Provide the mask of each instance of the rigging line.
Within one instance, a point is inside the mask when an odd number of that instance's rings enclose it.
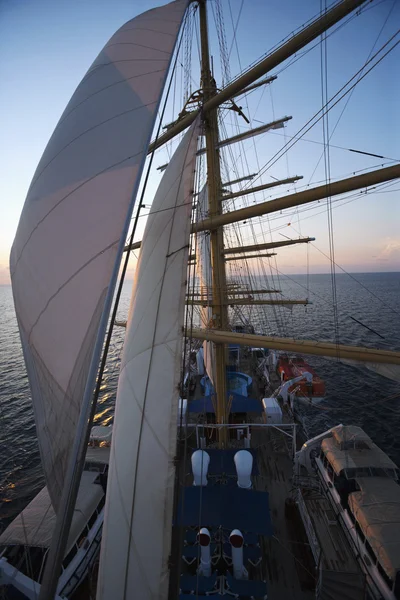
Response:
[[[351,90],[355,88],[357,84],[377,66],[400,42],[396,42],[371,68],[355,83],[346,91],[338,99],[334,104],[327,108],[327,111],[329,111],[341,101]],[[283,155],[279,157],[273,162],[269,164],[279,153],[283,151],[285,147],[284,147],[274,155],[270,161],[265,165],[264,170],[269,166],[273,166]],[[323,113],[322,115],[303,133],[306,133],[312,129],[323,117]],[[294,138],[310,123],[315,119],[318,114],[317,112],[311,120],[301,129],[295,134]],[[301,134],[300,138],[295,139],[295,142],[288,148],[284,151],[286,152],[296,144],[301,138],[305,134]],[[343,86],[335,96],[331,98],[330,103],[346,86],[352,80],[349,80],[345,86]],[[398,31],[395,35],[398,35]]]
[[[251,185],[260,178],[265,171],[272,166],[290,149],[309,131],[323,118],[324,114],[317,117],[321,112],[322,109],[329,111],[335,106],[363,79],[392,51],[393,51],[400,42],[398,41],[381,57],[347,90],[330,106],[325,106],[316,113],[292,138],[293,143],[287,148],[284,146],[265,164],[262,170],[255,179],[252,180]],[[400,30],[398,30],[377,52],[368,62],[372,62],[377,56],[400,32]],[[360,69],[355,75],[350,78],[344,86],[329,100],[328,104],[332,102],[349,84],[359,73]],[[301,135],[300,137],[296,137],[309,125],[310,125]],[[361,68],[364,69],[365,65]]]
[[[360,321],[351,316],[350,315],[350,319],[351,319],[367,329],[368,330],[380,337],[381,339],[385,339],[385,337],[380,334],[373,329],[369,327]]]
[[[345,197],[337,198],[332,201],[332,204],[335,204],[334,209],[341,208],[347,204],[351,203],[367,195],[374,193],[378,193],[378,194],[391,192],[393,190],[381,191],[381,187],[390,186],[386,184],[380,184],[369,189],[355,192],[355,193],[346,195]],[[319,202],[314,204],[314,206],[310,205],[307,207],[303,207],[300,211],[301,215],[307,212],[313,212],[310,216],[300,218],[302,221],[310,219],[326,212],[325,209],[318,212],[314,212],[319,206]],[[290,222],[277,226],[272,230],[277,232],[281,230],[294,225]],[[271,218],[272,221],[276,221],[282,219],[282,214]],[[288,215],[288,219],[295,215],[295,211],[290,214],[292,215]]]
[[[231,83],[236,80],[245,73],[246,73],[253,68],[268,56],[274,51],[279,48],[283,45],[292,37],[302,29],[308,26],[314,21],[318,20],[318,15],[316,14],[303,24],[299,27],[295,29],[285,37],[283,38],[273,46],[269,50],[254,61],[243,71],[236,75],[229,83]],[[347,21],[355,17],[357,15],[351,15],[347,20]]]
[[[273,312],[276,324],[281,332],[286,332],[286,321],[283,315],[285,308],[273,305]],[[243,268],[247,271],[247,282],[251,283],[253,278],[251,269],[247,261],[241,262],[235,261],[236,272],[240,269],[239,273],[242,277]],[[243,171],[244,173],[244,162],[246,163],[247,171],[249,173],[249,166],[243,142],[240,142],[239,146],[242,150],[237,159],[241,161]],[[268,286],[268,280],[263,262],[256,262],[259,277],[263,277],[266,285]],[[261,321],[261,314],[265,314],[261,308],[252,307],[248,307],[247,312],[252,313],[256,312]],[[253,221],[250,221],[250,224],[245,226],[250,228],[252,235],[252,242],[257,241],[257,235],[254,228]],[[241,238],[239,244],[243,244],[243,238],[240,233],[242,226],[240,223],[233,226],[239,240],[239,234]],[[274,280],[274,276],[270,268],[272,283],[272,287],[276,287]],[[234,115],[236,123],[236,131],[239,130],[238,120],[237,115]],[[260,168],[256,145],[255,152],[257,160],[258,169]],[[266,241],[263,228],[261,226],[261,232],[264,243]],[[241,201],[247,206],[250,200],[246,198]],[[240,56],[238,47],[236,46],[238,57],[239,65],[240,63]],[[228,147],[228,152],[233,156],[232,149]],[[236,206],[235,199],[230,205]],[[261,217],[258,220],[261,225]],[[225,127],[222,121],[221,126]],[[248,105],[246,100],[247,107]],[[279,275],[278,282],[279,284]]]
[[[273,312],[278,329],[282,332],[286,333],[286,321],[283,315],[285,309],[282,307],[273,305]],[[242,150],[238,157],[241,161],[243,167],[243,155],[246,165],[248,173],[249,171],[249,167],[244,145],[243,141],[239,144]],[[261,263],[257,261],[258,272],[263,274],[266,285],[268,285],[268,279],[262,260]],[[258,172],[260,169],[260,163],[258,155],[256,142],[254,138],[252,138],[253,146],[256,158]],[[240,54],[236,36],[234,36],[231,48],[233,47],[233,43],[235,43],[239,66],[242,69],[241,65]],[[257,241],[257,237],[255,233],[252,220],[250,227],[252,232],[254,241]],[[237,132],[239,133],[239,128],[238,117],[235,113],[234,117],[235,119]],[[272,281],[272,287],[275,288],[274,276],[272,271],[270,268],[270,274]],[[269,217],[266,218],[269,226],[269,232],[272,241],[272,235]],[[245,97],[247,112],[250,115],[249,105],[247,97]],[[265,91],[265,87],[262,92],[261,97],[257,106],[257,110]],[[266,240],[262,226],[261,228],[262,236],[265,243]],[[245,260],[249,275],[250,273],[250,269]],[[273,109],[272,91],[271,89],[271,99],[272,107]],[[243,199],[244,205],[248,203],[247,199]],[[279,274],[278,276],[278,288],[280,288]],[[261,217],[257,220],[261,226],[261,219]],[[256,307],[250,307],[250,312],[252,308],[256,311]],[[231,13],[232,25],[233,23],[232,11]],[[261,313],[261,307],[257,312]],[[275,258],[275,264],[277,264],[276,257]],[[250,116],[250,125],[252,120]]]
[[[345,175],[341,175],[332,179],[332,181],[339,181],[343,178],[355,176],[356,174],[370,171],[376,169],[385,167],[387,165],[391,165],[392,161],[376,164],[365,168],[352,171]],[[399,184],[397,180],[390,180],[390,181],[370,186],[363,191],[357,193],[370,193],[370,191],[375,190],[378,192],[382,186],[388,187]],[[262,197],[263,201],[278,198],[282,196],[282,188],[273,190],[267,195],[264,189]],[[317,204],[320,204],[320,200],[310,203],[309,207],[303,206],[305,205],[299,207],[300,212],[304,212],[315,209]],[[286,214],[291,210],[290,214],[294,216],[297,213],[293,206],[289,208],[281,210],[282,214]],[[308,184],[298,185],[298,190],[301,191],[310,187]],[[326,182],[323,179],[313,183],[320,185]],[[235,205],[228,203],[232,201],[227,200],[226,206],[230,208]],[[332,202],[337,202],[344,199],[342,198],[335,198]],[[269,217],[273,220],[280,217],[273,217],[270,213]],[[263,214],[262,219],[267,218],[267,216]],[[346,196],[346,197],[350,197],[354,194]],[[285,190],[289,193],[290,189]],[[343,194],[347,194],[347,192],[343,192]],[[251,194],[251,188],[249,192]]]
[[[267,162],[263,168],[263,171],[272,166],[284,155],[278,156],[281,153],[287,152],[290,149],[301,139],[303,135],[312,129],[323,117],[323,115],[319,116],[317,120],[309,126],[299,138],[297,137],[303,129],[316,118],[320,111],[309,120],[292,138],[292,140],[296,140],[285,150],[285,145]],[[387,56],[400,42],[396,42],[373,66],[354,84],[345,92],[338,99],[334,104],[327,108],[328,111],[338,104],[353,88]],[[330,103],[346,86],[352,80],[349,80],[334,97],[331,98]],[[262,174],[261,172],[259,175],[253,182],[257,180]]]
[[[330,143],[330,147],[343,150],[367,155],[395,162],[399,162],[400,160],[399,158],[395,158],[384,156],[355,149],[353,149],[336,145]],[[321,145],[324,143],[316,140],[305,139],[307,138],[302,137],[299,141],[311,143]],[[269,135],[275,135],[283,137],[286,137],[286,134],[270,130],[272,131],[268,131]],[[271,85],[270,88],[271,90]]]
[[[196,41],[198,53],[198,59],[200,65],[201,63],[201,54],[199,38],[199,30],[198,32],[199,26],[199,20],[197,19],[195,19],[195,26],[194,26]],[[194,12],[196,12],[197,8],[195,5]]]
[[[321,98],[323,117],[322,121],[324,149],[323,151],[325,176],[327,191],[327,199],[326,197],[328,223],[330,264],[333,313],[333,321],[337,351],[337,358],[339,358],[339,328],[337,306],[337,294],[334,261],[335,254],[334,249],[334,237],[332,207],[332,198],[330,195],[331,171],[330,167],[329,128],[328,112],[323,107],[327,105],[328,97],[328,52],[326,35],[321,34],[321,51],[320,55],[321,61]],[[322,17],[322,0],[320,0],[320,11]],[[327,10],[327,2],[325,1],[325,14]]]
[[[243,269],[245,269],[247,273],[246,286],[249,281],[251,286],[252,279],[253,279],[251,270],[248,261],[244,261],[244,266],[241,261],[234,261],[237,272],[240,268],[239,275],[244,285],[245,280],[242,274]],[[278,317],[277,307],[273,306],[273,311],[278,328],[281,332],[284,331],[284,321],[281,315],[282,312],[282,307],[278,307],[281,309],[279,313],[281,317],[281,322]],[[233,229],[239,242],[239,245],[243,244],[243,238],[241,235],[241,226],[235,225]],[[264,267],[264,263],[257,263],[257,268],[261,277],[260,266],[263,272],[263,276],[266,286],[268,286],[268,279],[267,279]],[[260,320],[261,313],[265,315],[261,309],[257,310],[256,307],[248,307],[246,312],[251,313],[256,312]],[[252,222],[250,226],[252,233],[252,241],[258,240]],[[243,155],[244,155],[247,168],[247,172],[249,169],[246,155],[243,151],[239,156],[243,166]],[[271,271],[271,275],[273,286],[271,287],[275,287],[273,275]],[[249,204],[247,198],[245,201],[245,205]],[[243,306],[242,313],[245,310]],[[223,122],[221,127],[224,127]],[[235,207],[235,200],[233,204]],[[264,240],[265,242],[265,236],[263,236]],[[239,268],[239,262],[241,266]],[[230,153],[232,153],[229,148]],[[240,55],[239,60],[240,62]]]
[[[394,0],[391,8],[374,42],[365,62],[363,67],[360,72],[360,77],[363,70],[367,64],[382,33],[382,32],[386,25],[394,8],[396,0]],[[345,111],[348,105],[355,90],[355,86],[349,95],[332,131],[330,135],[330,140],[332,138]],[[347,151],[368,155],[375,157],[384,159],[385,157],[378,155],[348,148]],[[309,179],[308,183],[310,183],[318,167],[323,156],[324,151],[323,151],[312,174]]]
[[[363,14],[376,7],[388,0],[381,0],[380,2],[374,3],[371,7],[366,5],[360,8],[353,14],[343,21],[335,28],[326,33],[327,38],[331,37],[348,24],[362,14]],[[319,41],[312,46],[297,53],[290,59],[288,63],[275,72],[277,75],[283,72],[294,64],[319,45]],[[270,54],[274,49],[278,48],[297,31],[302,28],[295,30],[280,42],[271,48],[268,52],[263,55],[255,62],[250,64],[249,67],[244,72],[248,72],[251,68],[257,64]],[[235,77],[233,81],[242,75],[242,72]],[[309,24],[312,20],[310,18]]]
[[[374,293],[353,275],[348,272],[342,267],[337,263],[335,263],[336,268],[337,267],[357,283],[374,297],[395,314],[400,317],[400,312],[396,310],[388,304],[379,296]],[[311,242],[311,245],[319,252],[324,256],[329,259],[329,256],[324,253],[315,243]]]
[[[216,26],[219,43],[221,59],[221,70],[223,75],[222,80],[223,87],[225,83],[231,79],[230,69],[229,58],[227,47],[225,27],[222,8],[221,4],[221,0],[216,0],[215,5],[215,13],[213,4],[211,4],[216,24]]]
[[[290,61],[278,70],[273,73],[277,75],[283,72],[318,46],[320,42],[318,42],[308,48],[295,53],[290,59],[287,60]],[[246,73],[250,70],[276,49],[280,47],[293,35],[302,28],[297,29],[299,30],[295,30],[289,36],[274,46],[257,61],[251,64],[242,72],[235,76],[232,82],[236,80],[245,73]],[[343,27],[344,27],[359,15],[362,11],[361,10],[356,12],[338,25],[338,26],[327,33],[327,37],[330,37],[339,31]]]
[[[237,31],[243,8],[244,0],[241,1],[241,4],[239,10],[238,17],[235,26],[233,22],[233,17],[231,5],[231,1],[229,0],[228,4],[230,13],[233,30],[233,37],[230,49],[228,54],[228,58],[230,58],[232,51],[233,45],[235,42],[237,46]]]
[[[314,45],[297,53],[290,59],[288,63],[283,66],[277,71],[275,72],[277,76],[290,67],[318,46],[322,42],[316,42]],[[362,9],[360,9],[339,24],[336,28],[325,33],[328,39],[339,31],[360,15],[368,10],[365,5]],[[369,8],[376,8],[381,3],[387,0],[381,0],[381,2]],[[374,0],[369,0],[372,2]]]
[[[296,139],[291,146],[285,150],[284,147],[273,156],[270,160],[263,168],[263,172],[269,167],[273,166],[277,162],[282,158],[283,154],[293,147],[300,140],[302,136]],[[396,42],[393,47],[392,47],[367,71],[359,81],[360,81],[382,61],[400,42]],[[350,89],[343,93],[343,94],[334,104],[326,110],[329,111],[335,106],[356,86],[358,82],[356,82]],[[306,133],[312,129],[323,117],[322,115],[303,133]],[[263,173],[260,173],[258,177],[252,181],[255,182]],[[277,155],[284,150],[284,152],[279,156]],[[313,120],[311,119],[303,128]],[[297,136],[301,130],[299,130],[296,135]]]
[[[275,122],[275,114],[273,102],[272,97],[272,92],[271,85],[267,85],[269,86],[263,86],[263,88],[257,105],[255,109],[253,117],[253,121],[256,120],[255,117],[261,104],[264,95],[267,87],[269,88],[271,97],[272,111],[273,119]],[[247,99],[248,94],[246,94],[245,98]]]
[[[310,575],[314,582],[316,579],[316,575],[307,569],[305,565],[300,561],[290,549],[290,548],[283,543],[277,536],[273,535],[271,538],[276,540],[288,554],[290,554],[294,560],[296,562]],[[309,543],[305,545],[309,546]]]
[[[299,206],[296,206],[295,211],[296,216],[297,214],[297,218],[298,226],[301,233],[300,216],[300,211]],[[287,178],[291,177],[290,176],[289,163],[289,152],[285,153],[286,158],[287,174]],[[284,128],[285,145],[287,142],[287,137],[286,128]],[[297,193],[297,189],[296,182],[294,182],[293,185],[294,192]]]

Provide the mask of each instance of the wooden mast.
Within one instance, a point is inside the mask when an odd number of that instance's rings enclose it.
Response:
[[[206,144],[207,176],[209,217],[214,218],[222,215],[220,160],[218,146],[218,115],[216,107],[204,114],[204,124]],[[225,264],[222,257],[224,248],[223,231],[222,227],[213,230],[210,235],[210,240],[212,275],[212,306],[214,327],[221,330],[228,329],[228,312],[225,294],[226,282]],[[206,0],[199,0],[201,47],[201,85],[203,93],[203,102],[207,104],[217,93],[217,87],[210,68],[207,17]],[[214,384],[216,395],[216,421],[220,424],[228,422],[226,395],[226,368],[225,347],[224,343],[215,343],[215,379]],[[227,428],[218,429],[220,446],[225,447],[227,439]]]
[[[201,110],[205,113],[216,108],[228,100],[240,94],[243,90],[296,53],[315,39],[322,33],[334,25],[353,11],[366,2],[366,0],[342,0],[321,16],[302,29],[255,66],[236,79],[217,94],[213,94],[204,103]],[[198,111],[192,111],[173,125],[153,143],[149,147],[150,154],[154,149],[160,147],[179,133],[185,130],[196,118]],[[200,0],[200,9],[205,0]]]

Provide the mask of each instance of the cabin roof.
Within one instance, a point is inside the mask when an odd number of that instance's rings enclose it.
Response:
[[[391,579],[395,580],[396,574],[400,569],[400,486],[394,481],[388,478],[373,477],[356,479],[362,490],[349,495],[349,505],[363,532],[375,553],[382,567]]]
[[[351,425],[339,425],[332,430],[333,437],[339,445],[343,443],[349,442],[353,440],[364,441],[371,444],[373,443],[370,437],[360,427]]]
[[[49,547],[55,525],[56,517],[47,488],[45,486],[26,507],[11,523],[0,536],[0,545],[20,545],[38,547]],[[94,482],[99,472],[83,472],[66,551],[67,554],[79,536],[104,494],[102,487]]]
[[[343,469],[370,468],[397,469],[397,465],[377,446],[361,428],[353,426],[341,426],[333,430],[333,437],[329,438],[325,438],[322,442],[321,447],[327,459],[332,466],[337,476]]]

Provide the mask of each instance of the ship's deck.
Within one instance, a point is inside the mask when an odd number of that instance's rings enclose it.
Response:
[[[303,490],[302,495],[309,516],[314,527],[314,530],[320,546],[323,548],[322,565],[324,569],[328,569],[332,571],[356,573],[359,568],[346,539],[327,498],[322,495],[316,490]]]
[[[260,537],[262,560],[260,566],[250,571],[250,578],[266,580],[268,588],[268,599],[273,600],[290,598],[294,600],[303,600],[314,598],[318,577],[316,565],[303,524],[295,503],[296,491],[293,486],[292,438],[277,428],[253,427],[251,433],[251,447],[256,451],[258,475],[253,476],[254,490],[269,493],[269,507],[273,528],[273,535],[269,537]],[[336,520],[328,500],[316,490],[311,489],[303,492],[302,496],[319,546],[322,550],[321,567],[328,576],[322,580],[327,592],[332,584],[343,591],[343,597],[347,598],[345,588],[348,582],[350,588],[355,581],[355,588],[351,591],[358,599],[359,587],[362,577],[358,566],[342,530]],[[251,396],[258,399],[271,396],[273,391],[281,384],[275,373],[270,373],[271,381],[267,389],[257,374],[250,358],[241,356],[239,370],[252,376],[253,382]],[[263,417],[248,413],[245,420],[249,423],[263,423]],[[199,376],[192,399],[200,399],[202,395]],[[283,423],[292,423],[292,415],[283,407]],[[304,440],[301,428],[297,427],[297,450]],[[232,440],[230,445],[240,448],[243,443]],[[198,421],[199,415],[189,415],[189,421]],[[207,447],[217,446],[208,440]]]
[[[258,567],[248,569],[251,578],[267,581],[268,599],[275,600],[281,599],[307,600],[315,597],[315,568],[313,559],[301,521],[295,510],[287,511],[286,500],[291,497],[292,487],[292,440],[284,433],[273,428],[254,427],[251,433],[251,447],[256,450],[258,474],[253,477],[254,489],[261,492],[268,492],[270,515],[273,527],[273,535],[269,537],[260,537],[262,560]],[[242,356],[240,362],[239,371],[251,375],[253,379],[251,396],[258,399],[269,396],[271,391],[279,387],[279,378],[272,374],[271,389],[266,391],[263,383],[256,373],[250,359]],[[248,423],[263,423],[263,418],[248,412],[246,419]],[[194,400],[203,396],[198,376],[195,390],[192,396]],[[292,420],[288,413],[284,412],[282,421],[289,424]],[[231,446],[243,447],[243,443],[232,440]],[[189,422],[197,421],[198,416],[189,415]],[[217,445],[207,442],[208,447]]]
[[[258,463],[260,474],[256,477],[255,488],[268,491],[271,515],[274,531],[273,537],[263,539],[263,559],[262,568],[264,577],[268,582],[268,598],[272,600],[285,598],[300,599],[314,598],[315,573],[313,561],[307,541],[300,520],[296,518],[296,513],[285,510],[287,499],[291,497],[292,485],[292,462],[289,455],[284,435],[276,430],[267,430],[257,429],[252,435],[252,446],[258,448]]]

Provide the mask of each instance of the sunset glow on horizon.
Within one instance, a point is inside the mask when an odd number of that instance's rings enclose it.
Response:
[[[2,132],[0,151],[0,285],[10,284],[9,254],[26,194],[38,162],[64,108],[94,58],[117,28],[138,13],[158,5],[161,1],[141,0],[133,4],[128,0],[120,0],[109,4],[88,0],[84,3],[72,0],[68,4],[39,0],[34,3],[3,3],[0,9],[0,74],[4,85],[0,100],[0,128]],[[400,120],[397,106],[400,95],[400,80],[393,75],[398,71],[399,47],[358,84],[353,93],[329,113],[331,141],[330,155],[332,179],[336,179],[394,164],[400,157]],[[332,204],[335,262],[347,272],[400,272],[400,185],[393,181],[386,189]],[[243,102],[245,113],[249,107],[255,126],[285,115],[294,115],[283,130],[272,131],[247,142],[249,164],[263,166],[321,107],[320,50],[318,46],[288,68],[278,73],[278,79],[253,101]],[[319,0],[302,3],[291,0],[263,2],[244,3],[237,31],[237,41],[241,49],[240,62],[232,41],[230,58],[232,76],[238,73],[321,10]],[[334,96],[343,85],[393,33],[400,18],[400,3],[396,3],[388,20],[388,7],[381,3],[355,19],[353,33],[350,24],[328,39],[329,98]],[[280,241],[288,237],[292,239],[307,235],[317,238],[308,248],[299,246],[279,249],[277,253],[279,268],[284,274],[327,273],[331,270],[326,200],[306,211],[298,210],[271,225],[266,218],[259,227],[264,227],[269,240]],[[325,178],[321,122],[305,135],[289,154],[271,167],[265,176],[276,180],[297,174],[304,177],[297,187],[272,192],[276,197],[321,184]],[[162,175],[156,170],[150,179],[144,203],[149,206]],[[156,152],[155,167],[168,162],[170,149]],[[163,121],[173,120],[182,104],[182,98],[176,97],[173,110]],[[240,0],[232,0],[232,14],[235,23],[241,9]],[[212,53],[219,55],[217,35],[211,33]],[[146,221],[142,219],[136,239],[141,239]],[[136,259],[132,258],[127,277],[133,276]],[[227,18],[228,46],[232,38],[232,27]],[[215,67],[217,80],[221,80],[219,61]],[[353,148],[379,156],[352,153]],[[259,201],[271,199],[270,195],[259,195]],[[257,24],[252,18],[257,8]],[[248,36],[250,22],[254,32]],[[258,155],[253,155],[256,143]]]

